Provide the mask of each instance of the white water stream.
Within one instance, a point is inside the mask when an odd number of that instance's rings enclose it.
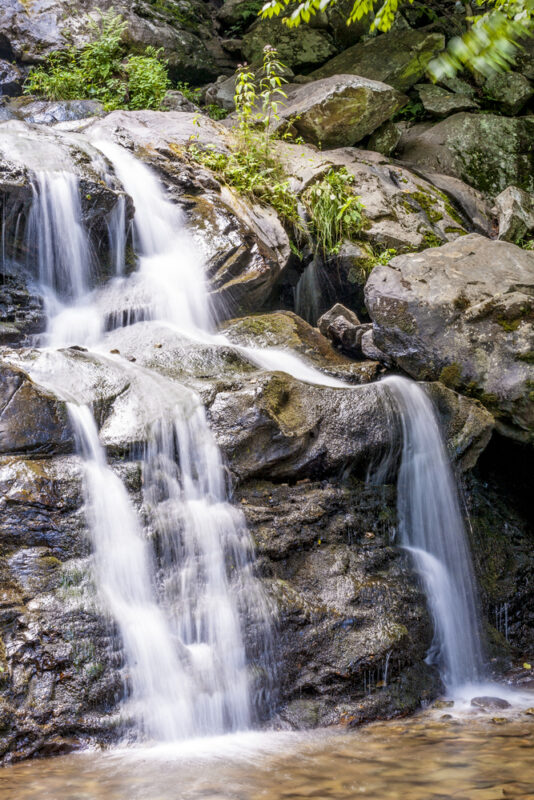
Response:
[[[201,403],[191,390],[181,388],[174,398],[171,382],[147,375],[144,369],[125,362],[124,368],[146,383],[146,394],[155,405],[165,396],[148,437],[142,461],[144,506],[159,549],[157,558],[125,487],[107,464],[91,409],[79,401],[69,406],[85,471],[87,518],[94,542],[96,573],[102,597],[120,630],[131,673],[131,706],[140,726],[152,739],[169,740],[248,728],[252,719],[252,697],[241,628],[244,614],[254,619],[265,664],[270,652],[269,611],[252,569],[252,546],[241,512],[228,503],[221,456],[209,430]],[[40,275],[50,320],[46,342],[49,346],[85,345],[101,355],[106,349],[101,343],[103,331],[144,320],[159,321],[193,340],[216,347],[230,343],[213,329],[202,261],[177,208],[167,199],[154,173],[117,144],[97,143],[135,204],[134,237],[139,269],[125,278],[124,201],[110,220],[116,274],[104,308],[91,288],[92,257],[82,222],[76,180],[66,175],[54,173],[36,176],[34,204],[28,227],[29,244],[38,254]],[[382,384],[393,414],[392,427],[402,425],[403,448],[399,478],[399,514],[402,544],[411,548],[426,589],[436,633],[432,655],[439,663],[449,688],[478,678],[481,662],[474,583],[454,484],[430,401],[420,387],[404,379],[389,379]],[[347,389],[341,381],[325,376],[289,352],[235,348],[260,367],[285,371],[302,381]],[[75,387],[55,386],[68,397],[78,397]],[[48,375],[48,383],[54,387],[54,374]]]

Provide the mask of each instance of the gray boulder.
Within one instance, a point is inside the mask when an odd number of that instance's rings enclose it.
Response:
[[[280,110],[280,119],[276,126],[283,127],[285,123],[289,123],[305,141],[328,149],[338,147],[354,145],[372,132],[407,102],[407,98],[392,87],[382,83],[353,75],[344,74],[322,79],[300,86],[291,86],[287,88],[288,99]]]
[[[416,167],[457,177],[489,196],[495,196],[512,183],[527,191],[534,191],[534,117],[511,118],[489,114],[477,115],[466,113],[458,113],[432,126],[416,125],[404,133],[399,144],[399,154],[403,161]]]
[[[429,63],[445,46],[444,34],[422,29],[398,31],[382,34],[365,42],[358,43],[339,54],[313,73],[312,77],[319,79],[341,74],[351,74],[386,83],[403,92],[418,82],[425,73]]]
[[[242,46],[242,52],[245,59],[252,64],[261,64],[263,57],[263,50],[266,45],[274,46],[278,52],[281,62],[294,70],[302,70],[311,69],[331,58],[337,51],[329,32],[306,25],[302,25],[297,28],[290,28],[283,23],[281,17],[267,20],[257,20],[243,37]]]
[[[534,88],[530,80],[523,75],[517,72],[507,72],[503,73],[495,73],[487,78],[484,84],[484,92],[487,97],[500,105],[505,113],[512,115],[517,115],[522,109],[534,94]]]
[[[534,196],[515,186],[510,186],[497,196],[495,200],[498,215],[499,227],[499,239],[516,243],[534,234]]]
[[[395,151],[402,135],[400,127],[390,120],[388,120],[372,133],[367,143],[367,149],[378,152],[387,157],[391,156]]]
[[[474,109],[479,105],[477,101],[466,95],[458,94],[450,92],[434,84],[416,84],[415,89],[418,91],[421,102],[428,113],[437,117],[446,117],[458,112]]]
[[[499,430],[506,435],[526,442],[534,440],[534,406],[532,395],[534,375],[534,255],[506,242],[497,242],[472,234],[442,247],[395,258],[386,266],[376,266],[365,287],[367,306],[372,319],[374,340],[404,370],[417,379],[441,381],[459,391],[478,398],[495,414]]]

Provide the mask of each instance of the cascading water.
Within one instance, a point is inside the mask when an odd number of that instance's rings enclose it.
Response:
[[[150,737],[166,740],[246,728],[250,723],[252,702],[242,634],[242,618],[253,617],[258,635],[259,660],[269,661],[270,631],[266,604],[252,570],[252,547],[242,514],[227,502],[223,466],[197,395],[182,387],[174,399],[174,383],[150,376],[145,369],[124,362],[121,367],[144,384],[146,399],[154,405],[142,460],[143,503],[158,550],[157,559],[124,487],[106,461],[92,413],[79,397],[69,408],[85,468],[88,519],[94,541],[97,576],[103,597],[121,632],[131,673],[131,704],[138,722]],[[38,177],[28,235],[37,254],[50,317],[47,343],[54,345],[83,344],[105,351],[103,332],[144,320],[159,321],[191,339],[213,346],[230,344],[213,330],[202,259],[186,231],[179,211],[166,196],[152,172],[125,150],[111,143],[98,143],[135,206],[134,237],[139,263],[137,271],[125,276],[124,199],[109,221],[116,278],[107,286],[105,303],[91,287],[91,251],[81,220],[76,180],[54,174]],[[402,379],[388,379],[377,386],[378,396],[387,396],[402,427],[403,447],[399,479],[399,514],[402,543],[410,549],[424,579],[435,624],[436,646],[448,687],[477,679],[481,663],[473,579],[454,485],[430,401],[418,386]],[[239,352],[263,368],[285,370],[297,379],[325,386],[347,388],[344,383],[318,372],[293,354],[273,349],[263,351],[241,347]],[[65,396],[77,395],[73,387],[62,387]],[[66,267],[70,277],[64,285],[61,277]]]
[[[390,377],[382,382],[396,424],[401,427],[402,449],[398,479],[398,510],[400,542],[410,553],[423,583],[434,624],[434,640],[428,656],[429,662],[439,664],[444,683],[449,691],[477,682],[483,676],[483,658],[479,626],[476,585],[455,483],[431,401],[417,384],[399,377]],[[382,469],[389,470],[387,462]]]
[[[227,502],[223,465],[199,400],[193,392],[126,362],[121,367],[143,386],[152,421],[146,433],[147,444],[142,459],[144,505],[160,559],[155,556],[124,485],[107,464],[92,411],[83,401],[80,389],[67,377],[43,370],[46,359],[35,367],[34,377],[68,399],[77,398],[67,405],[84,465],[87,519],[94,543],[96,577],[104,603],[118,625],[124,645],[131,685],[129,706],[140,727],[151,738],[166,741],[247,728],[253,716],[251,690],[241,627],[243,616],[253,621],[258,640],[256,650],[267,673],[270,668],[270,625],[267,605],[252,570],[252,544],[241,512]],[[45,343],[55,347],[75,344],[90,345],[97,354],[100,335],[112,317],[111,327],[119,327],[125,315],[101,310],[91,286],[91,249],[82,222],[78,183],[72,175],[53,173],[36,176],[34,198],[27,229],[28,246],[35,255],[49,319]],[[173,206],[164,199],[153,175],[139,164],[152,213],[142,207],[135,217],[135,238],[140,254],[139,271],[128,278],[117,278],[116,298],[134,297],[143,319],[178,320],[187,331],[207,329],[210,320],[201,264]],[[124,204],[113,210],[109,226],[116,275],[122,274]],[[135,322],[135,307],[125,321]]]

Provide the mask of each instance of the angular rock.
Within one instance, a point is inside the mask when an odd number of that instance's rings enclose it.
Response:
[[[2,363],[0,369],[0,454],[26,453],[41,454],[64,452],[72,449],[73,437],[65,406],[52,395],[36,386],[24,372]]]
[[[373,331],[375,343],[416,379],[439,379],[456,390],[479,398],[496,416],[498,430],[505,435],[525,441],[534,441],[534,406],[531,389],[534,378],[534,255],[508,243],[491,241],[474,233],[445,246],[395,258],[386,266],[376,266],[365,287],[367,307],[374,324]]]
[[[0,96],[16,96],[21,94],[24,80],[21,71],[13,64],[3,59],[0,59]]]
[[[223,324],[222,328],[228,339],[235,344],[259,348],[273,348],[289,350],[300,356],[310,365],[325,373],[357,384],[369,382],[376,377],[377,364],[373,362],[362,364],[355,364],[332,347],[331,337],[322,330],[318,331],[291,311],[279,311],[268,314],[259,314],[229,321]],[[342,313],[359,324],[355,314],[339,304],[336,308],[344,309]],[[275,361],[272,369],[276,369]]]
[[[499,232],[499,239],[516,243],[534,234],[534,195],[528,193],[515,186],[510,186],[495,198],[495,204],[498,212]]]
[[[387,120],[376,130],[371,135],[367,143],[367,148],[374,151],[378,152],[387,157],[392,155],[396,149],[401,137],[401,129],[396,124],[389,120]]]
[[[364,326],[362,326],[356,314],[338,302],[337,304],[319,318],[317,326],[322,334],[326,337],[331,340],[333,344],[353,356],[361,356],[361,350],[360,344]]]
[[[253,64],[261,64],[263,57],[263,49],[267,44],[275,47],[282,63],[294,70],[309,70],[326,61],[334,55],[337,51],[331,36],[325,31],[305,25],[294,28],[290,28],[283,23],[281,17],[272,19],[257,20],[247,33],[243,36],[242,53],[247,62]]]
[[[483,89],[486,96],[500,105],[505,113],[513,116],[518,114],[534,94],[534,88],[532,84],[524,75],[514,72],[498,73],[496,72],[485,80]]]
[[[418,82],[425,73],[429,62],[446,46],[443,34],[423,29],[396,31],[380,35],[365,42],[359,43],[345,50],[313,73],[312,77],[318,79],[340,74],[351,74],[386,83],[403,92]]]
[[[393,359],[389,357],[386,353],[377,346],[374,341],[372,326],[365,326],[366,329],[362,332],[360,343],[362,354],[368,358],[376,360],[384,364],[388,367],[393,366]]]
[[[407,102],[407,98],[388,85],[353,75],[337,75],[300,86],[287,87],[288,99],[280,109],[280,119],[276,125],[281,128],[288,121],[304,140],[327,149],[353,145],[371,133]]]
[[[399,154],[403,161],[418,168],[459,178],[489,196],[495,196],[512,183],[527,191],[534,191],[534,117],[511,118],[487,114],[476,115],[460,112],[432,126],[416,125],[404,133],[399,144]]]
[[[416,84],[414,88],[418,91],[421,102],[428,113],[437,117],[446,117],[457,112],[466,111],[477,108],[479,104],[473,99],[466,95],[456,94],[445,90],[440,87],[433,84]]]

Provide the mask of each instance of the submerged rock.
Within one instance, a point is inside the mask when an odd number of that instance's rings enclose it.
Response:
[[[511,704],[507,701],[501,698],[488,696],[482,696],[478,697],[474,697],[471,701],[471,706],[490,710],[497,709],[503,709],[510,708]]]
[[[473,233],[443,247],[395,258],[386,266],[377,266],[369,278],[365,290],[368,309],[374,324],[373,333],[376,343],[405,370],[416,379],[440,379],[449,386],[478,398],[496,415],[498,428],[507,435],[531,442],[534,432],[534,407],[531,390],[534,373],[533,357],[534,343],[532,292],[534,285],[534,255],[506,242],[493,242]]]

